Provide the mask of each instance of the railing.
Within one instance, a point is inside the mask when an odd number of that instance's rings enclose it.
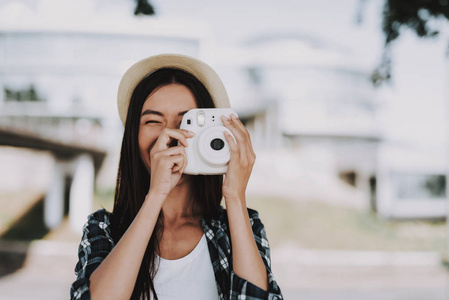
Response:
[[[19,131],[34,135],[38,137],[65,143],[94,147],[99,147],[101,143],[102,128],[100,118],[80,115],[57,115],[47,112],[44,103],[21,103],[20,106],[16,105],[3,105],[0,109],[0,127],[5,129],[10,128],[15,131]]]

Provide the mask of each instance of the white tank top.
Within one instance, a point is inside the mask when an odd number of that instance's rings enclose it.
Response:
[[[193,250],[186,256],[182,258],[174,260],[167,260],[158,256],[160,264],[154,280],[155,289],[159,300],[191,299],[202,300],[218,299],[218,291],[216,285],[215,278],[205,235],[203,234],[202,238]]]

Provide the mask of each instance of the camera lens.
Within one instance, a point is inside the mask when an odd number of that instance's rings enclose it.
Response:
[[[211,148],[218,151],[219,150],[223,149],[223,148],[225,144],[223,140],[221,139],[215,138],[217,139],[213,139],[210,144]]]

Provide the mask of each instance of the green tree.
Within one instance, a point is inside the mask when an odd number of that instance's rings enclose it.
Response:
[[[154,15],[155,13],[153,6],[147,1],[149,0],[136,0],[137,3],[136,6],[134,13],[136,15]]]
[[[374,85],[379,85],[387,81],[391,78],[391,63],[392,59],[391,50],[392,43],[400,36],[402,28],[409,28],[420,37],[427,38],[438,36],[439,32],[439,28],[434,28],[435,24],[432,20],[442,19],[449,20],[449,0],[385,0],[382,19],[382,28],[384,35],[384,49],[381,63],[374,71],[371,78]],[[366,0],[359,0],[363,4]]]

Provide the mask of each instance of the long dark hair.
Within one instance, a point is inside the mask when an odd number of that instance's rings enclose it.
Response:
[[[199,80],[190,74],[178,69],[164,68],[147,75],[138,85],[133,92],[128,110],[122,143],[115,193],[114,206],[111,220],[112,236],[116,244],[131,224],[141,207],[150,186],[150,175],[143,165],[140,155],[138,141],[140,114],[144,103],[147,98],[156,88],[173,83],[181,84],[189,88],[195,97],[198,108],[214,108],[215,106],[209,92]],[[159,250],[159,238],[163,230],[162,212],[161,212],[144,255],[131,299],[149,299],[150,290],[156,300],[157,296],[152,282],[157,271],[157,266],[155,250]],[[195,175],[192,181],[192,199],[195,205],[199,206],[205,219],[213,218],[219,211],[222,194],[223,175]]]

